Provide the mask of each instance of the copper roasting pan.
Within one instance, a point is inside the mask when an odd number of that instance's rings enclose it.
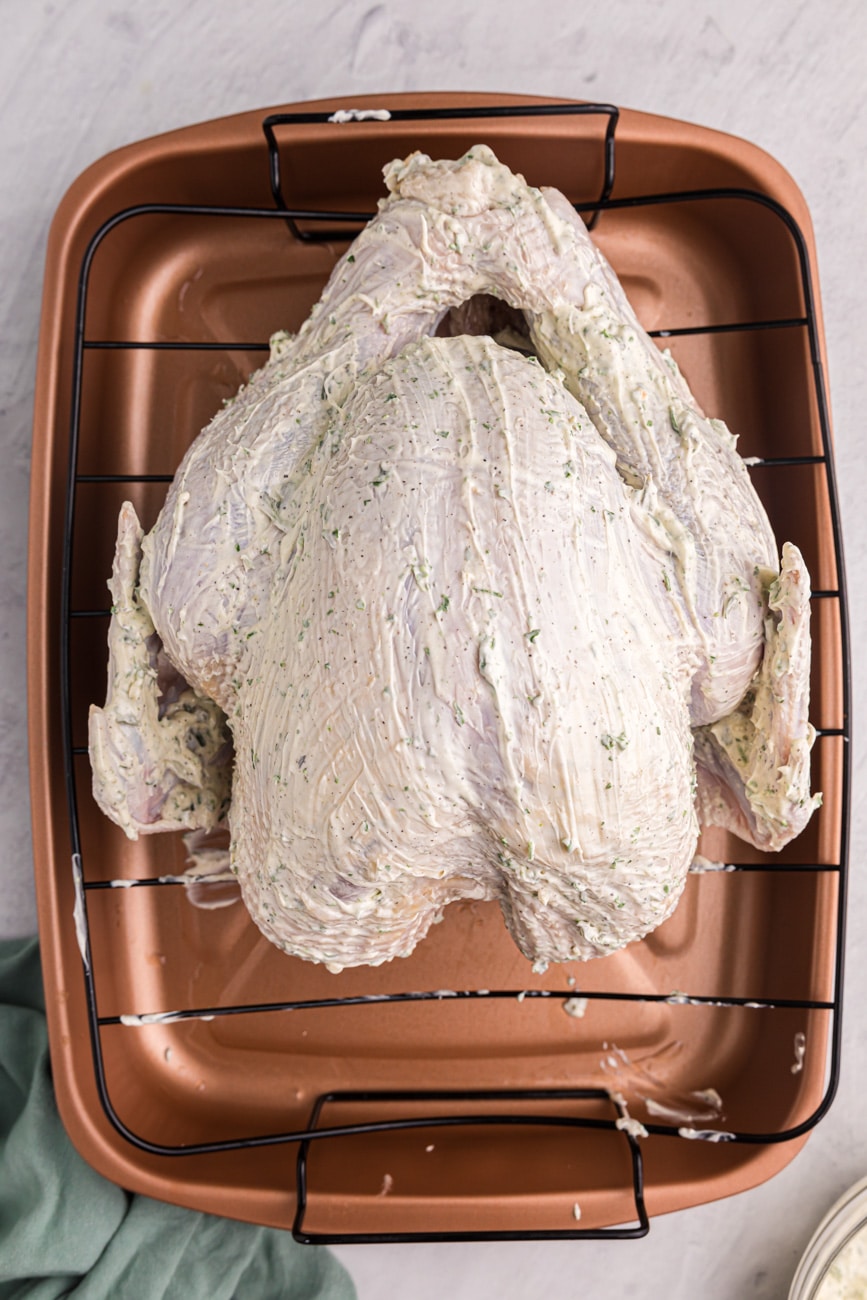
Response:
[[[127,1188],[210,1212],[293,1229],[304,1240],[641,1234],[649,1216],[735,1193],[770,1177],[791,1160],[829,1104],[837,1078],[848,784],[845,607],[823,370],[824,350],[812,230],[803,198],[783,168],[754,146],[709,130],[641,113],[512,97],[424,95],[376,98],[391,120],[326,121],[356,100],[294,105],[263,132],[264,113],[247,113],[140,142],[94,164],[73,184],[56,214],[48,247],[35,409],[29,573],[30,740],[36,875],[54,1077],[62,1116],[77,1148],[99,1171]],[[270,333],[300,326],[358,219],[376,209],[383,163],[416,149],[453,158],[481,139],[532,183],[557,185],[580,207],[647,327],[671,348],[703,406],[737,432],[778,537],[800,545],[813,578],[815,778],[825,804],[798,841],[772,859],[717,831],[704,837],[702,854],[738,869],[692,874],[677,913],[647,940],[607,959],[534,973],[508,936],[496,905],[455,904],[410,959],[336,975],[284,956],[260,937],[240,904],[204,911],[181,885],[156,882],[186,869],[180,836],[128,841],[93,805],[86,748],[87,705],[104,700],[109,572],[119,505],[129,497],[149,528],[184,448],[262,360]],[[723,1112],[704,1119],[694,1092],[717,1091]],[[614,1092],[649,1133],[635,1142]],[[563,1010],[577,993],[588,1000],[582,1017]]]

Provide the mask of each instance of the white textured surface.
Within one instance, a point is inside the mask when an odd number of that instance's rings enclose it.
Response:
[[[62,193],[87,164],[114,147],[170,128],[241,110],[319,96],[420,89],[502,90],[602,99],[731,131],[763,146],[786,166],[803,189],[816,227],[850,590],[857,722],[866,696],[860,648],[867,632],[867,607],[860,596],[867,573],[867,468],[859,444],[867,349],[861,300],[867,253],[867,114],[862,88],[867,45],[867,7],[859,1],[729,0],[726,6],[689,0],[611,0],[604,5],[558,0],[539,6],[516,0],[445,1],[423,7],[406,0],[383,3],[195,0],[185,3],[79,0],[73,5],[0,0],[0,106],[4,128],[0,142],[0,665],[0,839],[4,846],[0,908],[0,934],[26,933],[35,927],[27,820],[24,611],[27,482],[33,378],[44,245],[48,224]],[[867,989],[867,887],[858,870],[867,831],[863,752],[856,733],[847,995],[842,1081],[838,1099],[799,1157],[771,1183],[736,1198],[654,1221],[649,1238],[637,1243],[490,1244],[340,1248],[364,1300],[410,1293],[419,1300],[609,1297],[676,1300],[784,1297],[798,1257],[822,1212],[867,1166],[867,1134],[860,1084],[867,1057],[862,1017]]]

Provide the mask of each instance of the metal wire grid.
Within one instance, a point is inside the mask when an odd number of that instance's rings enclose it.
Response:
[[[77,490],[80,484],[171,482],[171,474],[83,474],[78,472],[83,370],[88,350],[133,350],[268,352],[268,342],[176,342],[93,339],[85,337],[87,296],[94,255],[105,236],[121,222],[152,214],[284,221],[295,239],[315,241],[350,238],[345,228],[367,222],[372,214],[291,208],[282,192],[277,126],[335,121],[328,113],[273,114],[263,121],[275,208],[149,203],[122,210],[107,220],[92,236],[81,265],[75,329],[69,460],[61,594],[61,717],[76,903],[94,1068],[99,1097],[110,1122],[127,1141],[145,1152],[165,1156],[206,1154],[278,1144],[299,1143],[296,1165],[297,1212],[292,1231],[302,1242],[637,1237],[648,1232],[641,1153],[616,1099],[601,1089],[524,1089],[504,1091],[427,1091],[328,1093],[317,1098],[306,1129],[186,1145],[165,1145],[148,1141],[130,1130],[114,1109],[107,1085],[101,1039],[102,1029],[122,1023],[121,1017],[99,1015],[87,912],[88,893],[111,887],[110,881],[87,881],[82,862],[74,758],[88,752],[72,742],[70,629],[73,619],[108,618],[110,610],[72,608],[73,540]],[[308,1203],[308,1152],[312,1140],[432,1126],[552,1125],[570,1129],[620,1129],[630,1151],[636,1224],[617,1228],[453,1233],[314,1234],[303,1227]],[[597,202],[577,205],[591,229],[603,212],[621,208],[734,200],[764,205],[787,227],[797,247],[805,312],[800,316],[656,330],[651,335],[658,338],[777,329],[806,330],[809,347],[814,395],[821,429],[822,454],[763,458],[762,466],[816,465],[822,467],[833,533],[837,588],[812,591],[813,601],[834,601],[838,607],[842,664],[843,727],[818,729],[816,738],[843,737],[841,825],[837,863],[734,864],[734,871],[830,872],[839,877],[833,999],[829,1000],[687,997],[690,1005],[779,1008],[826,1011],[831,1015],[830,1058],[826,1087],[821,1103],[804,1122],[780,1132],[734,1132],[725,1138],[738,1143],[763,1145],[797,1139],[815,1126],[831,1105],[839,1076],[850,793],[849,725],[851,688],[848,622],[837,492],[831,450],[829,413],[817,331],[815,303],[806,241],[796,221],[784,207],[760,192],[735,188],[713,188],[611,199],[615,174],[617,107],[603,104],[547,104],[390,111],[388,121],[406,121],[558,115],[601,115],[607,119],[603,140],[603,185]],[[541,1114],[443,1114],[327,1127],[319,1124],[323,1107],[330,1102],[552,1102],[565,1100],[607,1099],[617,1113],[609,1119]],[[370,997],[354,997],[196,1008],[138,1017],[141,1023],[368,1004]],[[485,992],[457,991],[457,998],[569,998],[571,991],[498,989]],[[666,1003],[672,995],[582,991],[582,997],[598,1001]],[[409,992],[376,996],[376,1004],[440,1000],[441,992]],[[147,878],[126,882],[133,888],[170,888],[176,882]],[[647,1123],[649,1135],[678,1136],[676,1125]]]

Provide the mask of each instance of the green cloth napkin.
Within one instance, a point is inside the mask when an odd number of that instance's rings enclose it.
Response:
[[[91,1169],[75,1151],[60,1122],[51,1081],[38,946],[35,939],[0,941],[0,1300],[51,1300],[72,1295],[77,1300],[298,1300],[355,1300],[355,1287],[344,1269],[327,1249],[296,1244],[290,1233],[218,1218],[127,1193]]]

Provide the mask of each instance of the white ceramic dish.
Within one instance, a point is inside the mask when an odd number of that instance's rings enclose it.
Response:
[[[848,1189],[823,1218],[805,1250],[791,1285],[788,1300],[856,1300],[867,1295],[867,1177]]]

